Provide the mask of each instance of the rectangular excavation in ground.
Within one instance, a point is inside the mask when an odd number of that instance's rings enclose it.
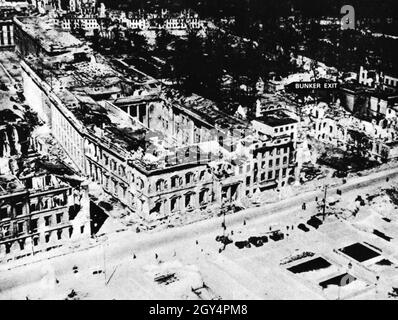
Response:
[[[328,261],[321,257],[317,257],[317,258],[298,264],[287,269],[290,271],[296,274],[298,273],[302,273],[319,270],[321,269],[325,269],[331,266],[331,265]]]
[[[328,286],[332,285],[341,286],[339,287],[345,286],[356,280],[357,279],[353,276],[347,273],[345,273],[340,275],[339,275],[319,283],[320,286],[324,289],[326,289]]]
[[[338,272],[338,267],[335,265],[329,262],[325,259],[321,257],[319,257],[294,265],[286,269],[293,273],[300,276],[302,278],[310,281],[317,282],[317,278],[318,279],[322,278],[334,273]]]
[[[363,262],[379,256],[381,255],[379,253],[360,243],[356,243],[349,246],[339,249],[339,251],[343,252],[343,253],[359,262]]]

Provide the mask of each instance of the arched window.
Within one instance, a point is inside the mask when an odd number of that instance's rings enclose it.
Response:
[[[185,207],[188,208],[193,208],[194,206],[195,193],[193,192],[188,192],[185,196]]]
[[[144,187],[144,183],[142,179],[140,178],[138,178],[137,181],[137,186],[139,189],[143,189]]]
[[[187,172],[185,176],[186,180],[186,184],[189,184],[194,182],[194,177],[193,173],[189,172],[188,173]]]
[[[174,188],[179,186],[180,184],[180,177],[178,176],[173,176],[171,179],[171,187]]]
[[[121,165],[119,167],[118,174],[123,177],[124,177],[126,176],[125,167]]]
[[[158,192],[163,190],[164,188],[164,181],[163,179],[159,179],[156,183],[156,191],[158,191]]]
[[[220,146],[223,146],[224,142],[223,144],[224,141],[223,136],[220,135],[218,138],[218,142]]]
[[[202,205],[207,203],[208,202],[208,198],[209,190],[207,189],[202,189],[199,194],[199,204]]]

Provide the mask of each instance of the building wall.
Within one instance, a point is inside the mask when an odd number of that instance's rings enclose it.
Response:
[[[51,126],[52,132],[54,136],[80,170],[84,173],[86,173],[86,164],[84,150],[84,138],[81,133],[62,113],[54,104],[51,104]]]
[[[86,165],[84,150],[84,138],[82,134],[81,128],[77,128],[76,125],[71,122],[69,113],[66,107],[62,107],[62,102],[51,92],[51,88],[39,78],[25,62],[21,62],[24,92],[27,104],[35,111],[37,112],[39,117],[49,125],[55,138],[60,144],[80,171],[85,174],[87,174],[85,165]]]
[[[85,152],[87,163],[88,176],[94,181],[103,187],[104,190],[118,199],[132,211],[139,215],[145,210],[143,208],[147,206],[148,180],[146,176],[128,164],[126,155],[124,152],[117,154],[105,145],[101,145],[93,139],[86,139],[85,144]]]
[[[31,75],[26,72],[24,68],[22,68],[22,74],[24,94],[27,102],[32,109],[37,112],[39,117],[47,123],[50,123],[50,114],[51,110],[46,106],[44,102],[45,98],[43,91],[37,84],[33,79]]]
[[[30,54],[34,54],[34,55],[38,56],[44,51],[37,42],[37,41],[31,38],[27,33],[23,31],[21,27],[18,23],[14,23],[14,32],[16,51],[23,57],[25,57]],[[15,17],[14,20],[15,22]]]
[[[364,147],[363,153],[371,159],[380,160],[384,160],[388,158],[389,148],[383,140],[390,140],[394,137],[392,135],[388,136],[388,131],[379,126],[374,123],[359,120],[353,117],[345,118],[334,119],[324,116],[321,109],[321,112],[314,118],[309,130],[308,134],[318,140],[324,143],[330,144],[343,150],[349,150],[358,143],[352,139],[348,129],[353,128],[358,131],[364,133],[365,137],[366,147]]]
[[[47,175],[34,179],[44,179],[43,188],[29,188],[22,194],[18,196],[11,194],[4,197],[0,197],[0,211],[7,207],[7,217],[1,216],[0,225],[0,262],[6,262],[13,259],[34,254],[38,252],[48,250],[62,245],[71,241],[90,236],[89,202],[87,191],[83,188],[79,189],[74,189],[68,186],[49,187],[54,176]]]
[[[0,50],[9,49],[13,49],[15,44],[14,39],[14,27],[12,21],[0,21]]]
[[[387,100],[381,99],[377,97],[372,96],[370,99],[369,111],[372,116],[377,117],[382,116],[383,118],[386,116],[387,112],[387,107],[388,105]]]
[[[398,78],[390,76],[385,75],[383,81],[384,85],[385,85],[389,87],[396,88],[398,88]]]
[[[271,145],[266,145],[263,147],[259,147],[254,150],[254,159],[251,166],[247,165],[246,169],[247,173],[245,184],[246,184],[246,192],[248,196],[255,192],[273,188],[286,186],[289,183],[296,178],[296,172],[297,168],[296,163],[296,149],[290,139],[285,139],[279,143],[275,143]]]
[[[60,20],[62,29],[70,31],[74,29],[78,29],[80,28],[87,32],[88,35],[92,35],[94,34],[94,30],[98,30],[100,27],[98,23],[97,18],[93,17],[76,17],[68,18],[70,17],[65,17]]]
[[[365,69],[365,68],[361,66],[360,69],[358,81],[359,83],[370,87],[374,87],[378,84],[382,83],[385,89],[387,87],[394,88],[398,88],[398,78],[390,75],[385,75],[382,73],[376,73],[374,79],[368,77],[368,75],[369,71]]]
[[[94,130],[77,125],[76,120],[63,101],[58,98],[48,84],[42,81],[32,69],[23,62],[22,67],[24,71],[24,86],[29,98],[27,102],[49,121],[53,134],[71,158],[84,174],[103,187],[105,191],[124,204],[131,213],[149,220],[161,218],[178,213],[183,214],[203,208],[214,208],[229,204],[262,189],[286,185],[296,175],[295,152],[297,133],[297,124],[287,124],[276,128],[264,125],[263,133],[270,133],[272,140],[252,147],[257,151],[254,158],[246,158],[241,165],[233,164],[229,161],[191,161],[178,163],[170,163],[163,169],[149,171],[141,165],[139,161],[129,160],[131,156],[126,150],[121,149],[102,138],[101,128]],[[132,117],[153,129],[164,133],[166,139],[174,140],[176,147],[187,146],[208,141],[218,142],[222,147],[228,140],[227,133],[220,143],[220,132],[178,106],[167,107],[159,101],[142,101],[142,108],[134,104],[120,108]],[[227,145],[223,148],[232,155],[234,148],[227,149]],[[177,155],[176,160],[184,160]],[[248,184],[246,178],[251,178]],[[210,162],[212,166],[206,166]],[[178,185],[174,180],[178,179]]]
[[[220,194],[215,186],[214,176],[209,168],[204,164],[184,169],[176,170],[170,172],[160,173],[149,178],[149,213],[146,218],[150,220],[163,218],[169,216],[179,214],[185,214],[198,209],[205,209],[216,205],[220,205]]]

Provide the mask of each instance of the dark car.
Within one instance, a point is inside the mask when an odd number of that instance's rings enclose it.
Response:
[[[248,241],[256,247],[259,247],[263,245],[263,242],[261,238],[259,237],[253,236],[248,239]]]
[[[226,236],[222,235],[221,236],[217,236],[216,239],[217,242],[220,242],[224,244],[225,245],[227,245],[233,242],[233,241]]]
[[[309,229],[304,223],[300,223],[298,226],[299,229],[305,232],[308,232],[309,230]]]
[[[268,241],[268,237],[266,236],[261,236],[260,235],[259,240],[260,238],[263,243],[267,243]]]
[[[250,248],[251,246],[250,242],[246,240],[247,241],[236,241],[235,243],[236,247],[238,247],[240,249],[246,248]]]
[[[341,170],[337,171],[333,173],[333,177],[342,178],[346,178],[348,175],[349,174],[345,171],[339,171]]]
[[[284,238],[284,234],[279,231],[275,231],[275,233],[274,231],[270,237],[273,241],[277,241],[285,239]]]
[[[322,226],[322,221],[316,217],[314,216],[312,216],[307,222],[307,224],[311,226],[316,229],[318,229],[321,224]]]

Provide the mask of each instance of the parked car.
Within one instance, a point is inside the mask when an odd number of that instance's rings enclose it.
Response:
[[[308,232],[309,230],[309,229],[304,223],[300,223],[298,226],[299,229],[305,232]]]
[[[348,175],[349,174],[345,171],[337,170],[339,171],[335,171],[333,174],[333,177],[342,178],[346,178]]]
[[[311,226],[316,229],[318,229],[321,224],[322,226],[322,221],[315,216],[312,216],[307,222],[307,224]]]
[[[229,240],[229,237],[222,235],[221,236],[217,236],[216,239],[217,242],[220,242],[224,244],[225,245],[227,245],[233,242],[230,238]]]
[[[253,236],[248,239],[248,241],[256,247],[259,247],[263,245],[263,242],[261,238],[259,237]]]
[[[260,238],[263,243],[267,243],[268,241],[268,237],[266,236],[261,236],[260,235],[259,240]]]
[[[238,247],[240,249],[246,248],[250,248],[251,246],[250,242],[246,240],[244,241],[236,241],[235,243],[236,247]]]
[[[284,238],[284,234],[282,232],[278,231],[274,231],[270,237],[273,241],[277,241],[285,239]]]

